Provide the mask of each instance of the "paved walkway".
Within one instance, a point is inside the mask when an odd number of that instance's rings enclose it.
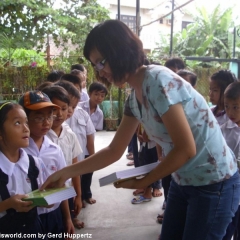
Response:
[[[86,208],[83,208],[78,218],[85,222],[85,228],[80,230],[76,230],[76,234],[84,234],[77,239],[86,239],[90,238],[96,240],[157,240],[159,234],[162,226],[156,222],[157,215],[160,211],[164,199],[163,196],[151,199],[153,201],[135,205],[131,204],[132,194],[133,190],[125,189],[116,189],[111,185],[105,186],[100,188],[98,179],[115,171],[132,168],[126,166],[128,161],[124,154],[120,160],[109,166],[101,170],[94,172],[92,186],[93,198],[97,199],[97,203],[92,205],[86,204]],[[95,149],[97,151],[108,145],[116,132],[110,132],[102,131],[96,133],[95,142]]]

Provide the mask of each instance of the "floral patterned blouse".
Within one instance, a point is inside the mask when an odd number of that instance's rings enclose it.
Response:
[[[192,131],[196,144],[197,154],[186,163],[182,167],[172,174],[173,179],[180,185],[189,185],[198,186],[212,184],[230,178],[237,170],[236,160],[232,152],[227,145],[225,140],[222,135],[220,127],[211,110],[208,106],[205,100],[191,85],[167,68],[162,66],[151,65],[147,67],[142,87],[143,104],[141,106],[137,100],[133,89],[125,104],[124,115],[136,117],[143,125],[150,139],[159,144],[163,149],[165,157],[173,147],[173,143],[162,121],[161,116],[168,111],[169,106],[179,103],[182,104],[186,117]]]

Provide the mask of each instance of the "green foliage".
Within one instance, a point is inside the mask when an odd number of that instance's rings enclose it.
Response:
[[[7,50],[3,48],[1,49],[0,50],[0,59],[2,60],[3,66],[4,64],[4,63],[8,62],[11,64],[9,65],[18,66],[30,66],[34,61],[36,64],[36,66],[47,66],[46,61],[44,58],[44,54],[40,53],[38,53],[34,50],[18,49],[12,49],[11,57],[9,54]]]
[[[52,0],[0,0],[0,32],[5,33],[8,38],[12,40],[13,45],[12,48],[24,48],[29,49],[39,47],[40,50],[43,46],[47,35],[52,35],[55,43],[58,47],[60,45],[67,49],[69,44],[69,39],[73,44],[77,44],[76,48],[80,49],[83,45],[86,36],[95,24],[109,18],[109,12],[98,4],[96,0],[63,0],[63,3],[59,6],[55,6],[58,1]]]
[[[223,11],[221,9],[219,4],[211,13],[207,12],[206,8],[202,7],[197,9],[198,14],[196,16],[192,16],[194,20],[194,22],[190,24],[184,29],[180,32],[174,34],[173,39],[173,55],[179,56],[183,58],[187,56],[208,56],[218,58],[230,58],[232,55],[232,42],[234,41],[229,41],[229,29],[233,26],[232,13],[231,7]],[[164,56],[168,55],[169,51],[169,35],[165,36],[161,36],[162,38],[161,44],[159,44],[159,48],[152,53],[155,58]]]

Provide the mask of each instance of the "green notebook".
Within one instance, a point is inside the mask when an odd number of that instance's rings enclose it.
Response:
[[[76,193],[73,187],[64,187],[62,188],[55,188],[47,189],[43,191],[36,190],[31,192],[27,194],[28,196],[28,197],[21,200],[25,201],[32,201],[34,206],[45,206],[50,205],[55,203],[60,202],[65,200],[76,196]]]

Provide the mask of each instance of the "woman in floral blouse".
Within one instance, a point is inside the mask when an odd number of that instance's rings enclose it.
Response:
[[[124,115],[114,138],[109,146],[79,163],[59,171],[51,176],[43,186],[42,189],[48,186],[61,186],[68,178],[103,168],[118,160],[124,152],[139,122],[143,125],[150,139],[162,147],[164,157],[158,166],[142,179],[137,179],[116,183],[114,187],[135,189],[146,187],[157,180],[171,174],[173,179],[171,185],[161,233],[161,240],[178,240],[182,239],[197,240],[209,239],[214,240],[221,240],[231,219],[238,207],[240,192],[240,181],[235,158],[225,142],[218,124],[212,112],[203,97],[185,81],[166,67],[151,65],[143,66],[144,56],[142,43],[136,35],[123,23],[117,20],[108,20],[94,27],[87,37],[84,49],[84,56],[90,61],[96,72],[96,76],[101,82],[113,84],[120,87],[126,82],[132,87],[132,91],[125,105]]]

